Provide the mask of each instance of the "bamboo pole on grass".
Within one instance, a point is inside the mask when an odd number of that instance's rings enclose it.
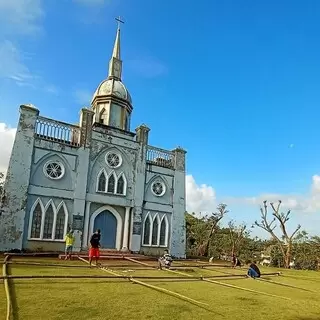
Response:
[[[274,295],[267,293],[250,289],[228,284],[218,281],[213,280],[203,277],[203,281],[207,282],[212,283],[223,286],[236,289],[250,292],[269,296],[283,299],[287,300],[291,300],[291,299],[286,297],[275,295]],[[164,271],[170,272],[178,274],[183,275],[190,277],[190,275],[182,272],[168,269],[161,269]],[[135,262],[135,260],[130,258],[131,260],[129,261]],[[139,262],[137,261],[136,261],[137,263]]]
[[[139,284],[143,286],[147,287],[160,292],[167,294],[188,302],[197,306],[200,307],[204,308],[204,306],[210,306],[206,303],[204,303],[185,296],[169,290],[159,287],[140,281],[130,278],[129,280],[134,283]],[[118,274],[113,271],[105,268],[99,268],[102,270],[106,272],[109,272],[110,274],[117,275]],[[78,257],[80,260],[86,263],[90,263],[88,261],[80,257]],[[204,309],[208,310],[207,308]]]
[[[4,284],[6,296],[7,303],[6,312],[6,320],[10,320],[13,319],[13,318],[12,299],[11,298],[10,292],[9,283],[8,279],[4,278]],[[4,277],[8,276],[7,271],[7,262],[10,258],[9,254],[8,256],[7,254],[4,259],[3,268],[3,277]]]
[[[317,291],[312,290],[301,287],[296,286],[282,283],[276,281],[265,279],[260,278],[256,278],[257,280],[269,283],[278,285],[291,288],[297,289],[308,292],[317,293]]]

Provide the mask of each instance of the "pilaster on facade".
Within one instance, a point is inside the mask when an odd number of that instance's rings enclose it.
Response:
[[[90,147],[91,143],[92,133],[92,129],[94,113],[93,111],[85,108],[81,108],[80,119],[80,146],[85,147],[83,148]]]
[[[28,190],[32,165],[33,152],[36,121],[40,111],[31,105],[20,105],[20,116],[17,129],[4,186],[4,193],[2,199],[2,214],[0,217],[0,231],[1,237],[0,250],[22,249],[25,226],[24,227],[27,203]]]
[[[186,241],[185,218],[186,203],[185,186],[185,159],[186,151],[181,148],[177,148],[173,151],[175,155],[175,172],[174,177],[173,190],[174,190],[172,199],[173,201],[173,212],[171,224],[171,235],[170,250],[172,255],[176,257],[184,258],[186,249]]]

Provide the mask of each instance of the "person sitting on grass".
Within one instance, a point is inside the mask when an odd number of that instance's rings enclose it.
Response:
[[[256,261],[253,261],[253,263],[249,262],[250,264],[248,271],[247,276],[253,278],[253,279],[258,278],[260,278],[261,274],[261,273],[257,265],[256,266]]]
[[[75,239],[75,237],[73,233],[73,230],[71,230],[66,234],[65,239],[65,260],[69,259],[70,260],[71,260],[72,250],[73,252],[73,247]]]
[[[100,250],[99,252],[100,245],[101,233],[100,229],[96,229],[98,230],[91,236],[90,243],[91,246],[89,252],[89,263],[91,267],[92,259],[94,256],[95,258],[96,264],[98,267],[99,263],[98,261],[100,256]]]
[[[233,268],[240,267],[241,267],[241,262],[239,258],[234,255],[236,254],[233,254],[232,260]]]
[[[164,252],[163,256],[161,256],[158,260],[159,265],[159,269],[162,270],[163,266],[165,268],[170,268],[171,266],[171,264],[173,260],[167,249],[165,249]]]

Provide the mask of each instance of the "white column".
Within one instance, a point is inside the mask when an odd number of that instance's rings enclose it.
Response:
[[[84,219],[84,229],[83,236],[82,249],[86,249],[88,246],[88,244],[89,228],[90,208],[91,202],[87,202],[86,205],[86,207]]]
[[[126,207],[125,213],[124,226],[123,241],[123,245],[122,250],[128,250],[128,245],[129,231],[129,227],[130,211],[130,207]]]
[[[130,237],[129,250],[132,251],[132,243],[133,227],[133,214],[132,212],[130,219],[129,218],[130,222]]]

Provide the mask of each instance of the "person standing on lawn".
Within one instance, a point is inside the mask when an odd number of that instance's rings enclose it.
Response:
[[[73,252],[73,246],[75,241],[75,237],[73,233],[73,230],[71,230],[66,234],[65,239],[65,260],[67,260],[67,259],[71,260],[72,250]]]
[[[248,271],[247,276],[255,279],[256,278],[260,278],[261,274],[261,273],[257,265],[256,266],[256,261],[254,261],[254,262],[250,264]]]
[[[98,262],[100,255],[100,250],[99,252],[100,245],[101,233],[100,229],[96,229],[98,230],[91,236],[90,243],[91,246],[89,250],[89,262],[91,267],[92,259],[94,257],[95,257],[96,265],[100,264]]]

